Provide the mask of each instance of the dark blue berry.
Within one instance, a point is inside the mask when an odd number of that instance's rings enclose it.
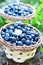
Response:
[[[5,33],[5,36],[10,36],[9,33]]]
[[[18,24],[14,24],[14,28],[17,28]]]
[[[32,14],[33,11],[30,7],[28,10],[29,14]]]
[[[27,31],[26,34],[29,35],[32,33],[29,31]]]
[[[13,12],[8,12],[9,15],[13,15]]]
[[[10,36],[9,40],[12,41],[12,36]]]
[[[19,26],[17,26],[17,29],[21,29],[21,27]]]
[[[30,41],[30,45],[33,45],[37,43],[34,41]]]
[[[6,30],[6,28],[2,28],[2,31],[5,32]]]
[[[30,35],[32,36],[30,37],[35,38],[35,35],[33,34]]]
[[[20,35],[20,38],[25,38],[26,34],[24,33]]]
[[[31,30],[29,26],[28,28],[26,25],[25,29],[28,30],[26,31]]]
[[[22,28],[22,32],[25,33],[26,32],[25,28]]]
[[[21,27],[25,25],[21,22],[20,23],[19,21],[18,26],[22,26]]]
[[[39,36],[39,35],[36,31],[35,36]]]
[[[13,31],[12,36],[17,37],[17,36]]]
[[[26,40],[25,44],[26,42],[26,45],[30,45],[30,40]]]
[[[23,43],[20,41],[16,41],[16,45],[19,46],[23,46]]]
[[[5,31],[4,33],[2,30],[1,35],[5,35]]]
[[[23,15],[26,16],[28,15],[28,12],[23,12]]]
[[[25,43],[26,39],[24,38],[23,37],[21,41],[24,43]]]
[[[8,8],[5,8],[4,12],[7,14],[9,10]]]
[[[10,30],[7,32],[11,35],[14,33],[12,32],[14,31]]]
[[[7,42],[9,40],[9,36],[5,36],[4,40],[5,39]]]
[[[24,9],[25,12],[28,12],[28,9]]]
[[[6,35],[2,35],[2,38],[6,37],[4,36]]]
[[[20,40],[18,36],[17,35],[16,39],[18,42]]]
[[[22,13],[22,11],[19,11],[18,14],[20,17]]]
[[[32,39],[31,35],[27,35],[26,38],[27,39],[31,40]]]
[[[16,40],[16,38],[14,37],[12,37],[12,42],[15,42]]]
[[[15,10],[14,13],[17,14],[18,14],[18,10]]]
[[[13,12],[13,8],[11,6],[9,11],[12,12]]]
[[[13,30],[14,28],[14,26],[10,26],[9,29]]]
[[[37,42],[38,41],[38,37],[35,37],[35,41]]]

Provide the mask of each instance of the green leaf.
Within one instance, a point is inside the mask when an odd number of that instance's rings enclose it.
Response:
[[[40,14],[41,10],[40,6],[38,6],[36,10],[36,13],[39,14]]]
[[[40,50],[43,54],[43,47],[41,45]]]
[[[43,3],[43,0],[40,0],[41,3]]]
[[[0,28],[4,25],[4,21],[0,15]]]
[[[43,2],[41,5],[40,3],[40,8],[43,9]]]
[[[23,20],[23,23],[28,24],[29,24],[30,21],[28,20]]]

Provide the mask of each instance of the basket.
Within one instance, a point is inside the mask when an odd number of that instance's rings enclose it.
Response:
[[[24,6],[28,8],[32,8],[33,9],[33,13],[29,15],[25,16],[11,16],[7,14],[4,13],[4,11],[5,7],[7,7],[6,5],[3,9],[0,9],[0,13],[5,19],[14,21],[17,20],[27,20],[25,19],[29,20],[28,19],[30,20],[35,16],[36,12],[34,8],[34,7],[29,4],[20,3],[19,5],[20,5]]]
[[[13,44],[11,44],[8,42],[2,39],[2,37],[1,37],[1,30],[0,30],[0,42],[1,42],[2,46],[5,51],[7,58],[12,59],[16,62],[22,63],[25,62],[26,60],[31,58],[34,57],[35,53],[37,49],[41,45],[42,42],[42,37],[40,33],[35,27],[31,26],[36,31],[39,33],[39,39],[37,43],[33,45],[23,47],[23,46],[13,46]],[[6,27],[12,24],[7,24],[4,27]],[[1,29],[3,28],[3,27]],[[12,23],[13,24],[13,23]]]

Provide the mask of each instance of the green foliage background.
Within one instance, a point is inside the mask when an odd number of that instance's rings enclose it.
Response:
[[[24,23],[33,25],[34,26],[37,28],[43,33],[43,0],[19,0],[22,2],[30,4],[34,6],[36,10],[36,15],[33,19],[29,21],[30,20],[23,20]],[[0,0],[0,8],[1,8],[6,5],[10,3],[6,0]],[[4,21],[1,17],[0,15],[0,27],[2,27],[4,22],[5,24],[6,22],[6,20]],[[12,3],[15,1],[13,0],[12,0]],[[10,21],[7,22],[8,24],[9,22]],[[11,1],[11,0],[8,0],[10,1]]]

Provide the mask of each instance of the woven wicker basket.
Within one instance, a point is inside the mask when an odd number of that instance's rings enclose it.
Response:
[[[40,33],[35,27],[31,26],[33,29],[39,33],[39,38],[38,42],[34,45],[26,46],[27,47],[19,46],[13,46],[13,44],[11,44],[6,41],[2,39],[1,35],[1,29],[0,32],[0,41],[2,45],[2,46],[5,51],[7,58],[12,59],[17,62],[22,63],[26,60],[31,58],[34,57],[36,51],[39,46],[41,45],[42,41],[42,37]],[[5,27],[9,26],[8,25],[8,24],[4,26]],[[0,28],[2,29],[4,27]],[[11,25],[10,23],[9,25]],[[13,23],[12,22],[12,24],[13,24]]]
[[[14,21],[15,20],[24,20],[29,19],[29,20],[33,18],[34,17],[36,12],[34,8],[34,7],[29,4],[20,3],[19,5],[20,5],[24,6],[28,8],[32,8],[33,9],[33,13],[29,15],[25,16],[11,16],[7,14],[4,13],[4,9],[8,6],[6,6],[2,9],[0,10],[0,14],[6,19]]]

